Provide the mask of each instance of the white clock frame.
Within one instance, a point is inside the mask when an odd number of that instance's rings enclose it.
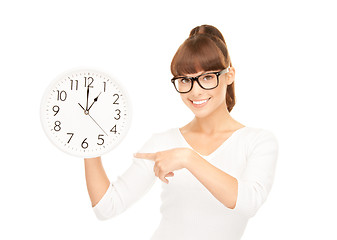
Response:
[[[49,85],[44,94],[41,102],[40,111],[40,118],[43,129],[48,138],[57,148],[70,155],[83,158],[88,158],[100,156],[110,151],[119,145],[126,135],[131,125],[132,109],[130,98],[124,86],[118,81],[105,72],[89,68],[83,68],[70,70],[61,74]],[[63,97],[67,98],[67,92],[61,90],[60,86],[68,81],[71,82],[71,87],[75,87],[75,81],[74,76],[85,78],[85,84],[87,84],[86,79],[92,77],[94,82],[94,78],[92,76],[106,79],[105,86],[109,83],[110,84],[109,88],[114,87],[113,91],[121,93],[113,103],[122,103],[124,108],[121,116],[119,111],[119,117],[124,121],[122,130],[117,135],[116,126],[114,133],[108,134],[94,119],[90,114],[91,111],[82,111],[90,108],[87,101],[85,109],[84,108],[83,98],[85,100],[85,96],[83,97],[83,91],[89,89],[91,83],[89,83],[87,88],[78,92],[72,96],[73,100],[71,108],[74,108],[73,113],[69,106],[68,106],[63,103],[63,108],[67,109],[68,113],[73,114],[77,117],[81,115],[80,110],[83,112],[83,120],[72,126],[80,130],[82,135],[88,134],[92,137],[93,133],[88,133],[95,131],[88,128],[95,128],[99,132],[97,125],[102,130],[103,134],[99,134],[97,141],[104,143],[94,149],[88,143],[87,140],[83,140],[81,148],[75,149],[70,143],[74,134],[68,133],[69,142],[65,142],[65,136],[61,139],[58,137],[60,130],[56,131],[58,129],[57,124],[57,119],[54,123],[54,128],[52,128],[51,119],[58,114],[60,107],[56,105],[52,106],[56,100],[55,99],[51,100],[52,97],[57,97],[62,103],[61,94],[64,92]],[[90,101],[93,108],[89,110],[94,110],[94,104],[96,109],[96,115],[100,114],[100,118],[111,109],[108,109],[112,102],[103,102],[102,98],[105,96],[105,101],[112,92],[107,92],[107,96],[96,91],[94,96],[97,96],[97,101],[91,99]],[[108,135],[108,141],[106,145],[105,143],[104,134]],[[80,85],[80,81],[77,79],[76,86]],[[103,118],[106,127],[108,121]],[[61,123],[59,120],[61,129],[61,125],[67,125],[67,123]],[[58,107],[57,113],[56,112],[54,106]],[[89,121],[93,125],[87,125]],[[97,109],[99,104],[100,111]],[[106,116],[107,120],[110,116]],[[76,141],[80,141],[78,137]],[[50,116],[55,113],[56,113],[54,116]],[[87,148],[82,147],[87,145]],[[89,146],[92,148],[87,149]],[[90,139],[91,142],[94,140]]]

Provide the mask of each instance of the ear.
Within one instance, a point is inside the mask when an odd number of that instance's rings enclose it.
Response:
[[[225,75],[227,75],[226,77],[226,81],[225,79],[227,85],[229,85],[233,83],[235,79],[235,69],[234,67],[230,67],[229,72]]]

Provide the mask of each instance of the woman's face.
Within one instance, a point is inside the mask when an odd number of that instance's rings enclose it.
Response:
[[[224,73],[219,76],[219,85],[215,88],[210,90],[206,90],[200,87],[198,83],[194,82],[192,90],[190,92],[181,94],[180,95],[183,101],[186,105],[194,113],[196,117],[202,118],[208,116],[223,106],[227,110],[226,99],[226,95],[227,85],[231,84],[234,80],[234,69],[235,68],[231,67],[229,73]],[[194,74],[189,74],[185,76],[191,77],[195,77],[199,75],[208,72],[202,71]]]

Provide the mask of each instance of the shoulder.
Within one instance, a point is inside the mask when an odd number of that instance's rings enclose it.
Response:
[[[277,152],[279,147],[278,139],[277,138],[273,131],[268,129],[263,128],[251,127],[246,127],[243,136],[247,145],[247,148],[248,154],[252,154],[254,152],[266,152],[270,151]]]
[[[244,130],[244,136],[250,140],[257,140],[260,138],[266,138],[274,139],[276,142],[277,140],[277,138],[273,131],[268,129],[262,128],[252,127],[247,126]]]

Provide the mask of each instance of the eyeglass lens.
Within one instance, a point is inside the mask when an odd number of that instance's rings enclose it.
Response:
[[[216,87],[217,85],[217,78],[216,74],[212,74],[206,74],[199,76],[198,81],[203,88],[207,89],[211,89]],[[192,80],[188,78],[182,78],[184,77],[175,79],[174,83],[176,88],[179,92],[187,92],[191,90],[192,84]]]

